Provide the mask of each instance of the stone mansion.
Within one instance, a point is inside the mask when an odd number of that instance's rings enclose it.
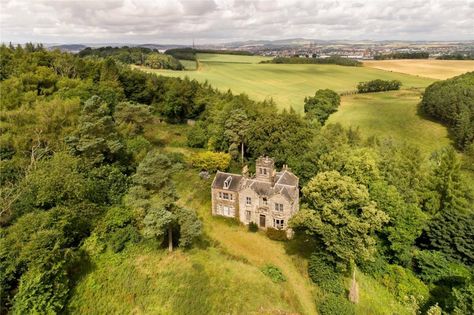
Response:
[[[280,172],[276,172],[273,159],[266,157],[259,157],[256,162],[256,176],[250,177],[248,173],[248,168],[244,167],[242,175],[227,173],[218,171],[212,183],[211,189],[212,197],[212,214],[228,217],[237,218],[246,225],[252,222],[257,223],[259,227],[264,229],[271,227],[278,229],[286,229],[288,221],[299,209],[299,179],[284,165]]]

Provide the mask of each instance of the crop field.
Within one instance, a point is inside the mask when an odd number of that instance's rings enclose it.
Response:
[[[465,72],[474,71],[474,61],[470,60],[437,60],[421,59],[419,60],[377,60],[364,62],[364,66],[389,71],[436,79],[445,79],[465,73]]]
[[[329,117],[328,123],[334,123],[338,122],[345,126],[359,127],[361,133],[365,136],[371,136],[388,137],[398,141],[405,141],[412,144],[416,144],[424,152],[429,153],[441,147],[449,145],[448,133],[446,128],[440,124],[426,119],[417,114],[417,105],[420,100],[420,91],[416,90],[402,90],[381,93],[357,94],[343,97],[338,111]]]
[[[198,54],[199,66],[197,71],[187,71],[153,70],[142,68],[144,70],[168,76],[187,77],[203,82],[207,80],[211,85],[223,91],[230,90],[236,93],[245,93],[257,100],[272,98],[280,108],[287,108],[292,107],[299,112],[303,112],[303,104],[305,96],[312,96],[317,89],[329,88],[341,92],[354,90],[360,81],[366,81],[374,79],[399,80],[404,84],[402,88],[425,87],[435,80],[366,67],[347,67],[335,65],[289,64],[259,64],[260,61],[269,59],[268,57],[208,54]]]

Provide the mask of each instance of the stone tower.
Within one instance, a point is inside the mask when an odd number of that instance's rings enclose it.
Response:
[[[262,181],[273,183],[274,177],[274,160],[266,156],[265,157],[261,157],[257,159],[256,164],[256,179]]]

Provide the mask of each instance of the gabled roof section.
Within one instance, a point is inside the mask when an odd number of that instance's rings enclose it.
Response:
[[[224,189],[232,191],[238,191],[240,187],[240,184],[242,179],[242,175],[227,173],[222,172],[218,171],[216,175],[212,184],[212,188],[220,189]],[[226,189],[225,184],[226,180],[229,185]]]
[[[298,177],[294,175],[294,174],[287,170],[284,170],[284,171],[277,173],[277,180],[275,184],[275,186],[278,185],[285,185],[295,187],[298,185]]]

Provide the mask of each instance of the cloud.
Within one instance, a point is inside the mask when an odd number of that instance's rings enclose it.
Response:
[[[0,18],[1,40],[19,42],[32,41],[36,42],[87,43],[101,42],[132,43],[189,43],[193,38],[199,43],[211,43],[253,39],[276,39],[298,37],[321,39],[355,39],[456,40],[474,39],[474,1],[456,0],[365,0],[301,0],[297,1],[273,0],[162,0],[158,1],[148,0],[0,0]]]

